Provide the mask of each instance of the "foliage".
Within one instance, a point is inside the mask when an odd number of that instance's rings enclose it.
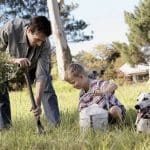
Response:
[[[143,62],[145,62],[145,60],[142,53],[137,47],[138,46],[136,46],[132,44],[129,45],[125,43],[113,42],[113,44],[112,44],[114,48],[115,49],[119,51],[120,53],[120,55],[124,61],[125,63],[126,61],[129,62],[131,64],[135,64]]]
[[[139,6],[135,8],[133,13],[125,11],[124,14],[126,23],[127,23],[129,28],[129,32],[127,35],[127,39],[128,37],[129,44],[124,43],[114,42],[113,44],[116,48],[120,50],[121,54],[126,60],[127,61],[132,64],[136,64],[138,63],[145,62],[145,60],[143,55],[141,52],[141,48],[145,46],[149,46],[150,44],[149,32],[150,30],[150,12],[149,14],[150,6],[150,1],[148,0],[140,0]]]
[[[108,80],[115,80],[117,77],[117,73],[115,68],[113,64],[109,64],[108,66],[107,64],[107,69],[106,67],[103,75],[103,79]]]
[[[104,62],[98,58],[95,57],[94,54],[90,53],[91,52],[82,51],[79,53],[75,56],[74,56],[73,60],[74,58],[75,62],[77,62],[81,64],[85,67],[89,74],[93,71],[96,71],[99,75],[100,76],[101,76],[101,72],[104,70],[104,66],[105,66]]]
[[[150,39],[148,37],[148,33],[150,30],[150,16],[149,12],[150,8],[150,1],[148,0],[140,0],[139,6],[135,8],[133,13],[130,13],[125,11],[125,20],[128,25],[130,30],[129,34],[127,34],[130,44],[137,45],[139,47],[146,46],[144,45],[150,44]]]
[[[25,83],[25,80],[23,74],[22,69],[19,68],[18,65],[12,64],[8,61],[13,58],[8,54],[4,52],[0,52],[0,89],[2,89],[4,84],[3,83],[7,82],[9,90],[11,91],[18,90],[22,90]],[[31,69],[29,73],[31,81],[33,84],[35,77],[35,68],[34,68],[32,69]]]
[[[87,52],[83,51],[78,54],[75,56],[75,60],[83,65],[87,68],[87,70],[91,72],[92,70],[97,72],[98,73],[98,77],[106,79],[115,79],[116,77],[116,72],[115,63],[118,58],[120,58],[120,52],[116,49],[110,45],[100,44],[95,47],[95,48],[96,49],[91,52]]]
[[[0,6],[2,14],[3,12],[3,17],[1,18],[1,22],[4,21],[17,17],[28,18],[30,18],[31,16],[42,15],[49,17],[48,16],[47,0],[25,0],[27,1],[21,0],[8,0],[6,1],[0,1]],[[84,29],[88,27],[88,24],[83,20],[82,19],[80,20],[75,19],[71,14],[71,10],[72,11],[78,7],[78,4],[70,3],[72,4],[63,4],[62,8],[61,6],[60,9],[60,13],[62,21],[64,25],[64,26],[68,41],[75,42],[83,41],[87,40],[91,40],[93,37],[92,32],[91,35],[87,35],[84,33]]]
[[[101,58],[101,59],[106,61],[108,63],[114,62],[119,56],[120,58],[120,52],[111,45],[100,44],[95,47],[96,51],[97,52],[95,52],[97,57]]]
[[[74,42],[87,41],[92,39],[93,38],[93,34],[92,30],[90,35],[88,35],[84,33],[84,28],[85,30],[88,26],[88,24],[83,20],[82,19],[78,20],[74,18],[75,17],[71,15],[71,11],[76,10],[74,9],[78,8],[78,4],[76,3],[71,3],[70,5],[64,4],[60,9],[60,15],[63,21],[62,20],[65,30],[66,35],[67,33],[68,41],[70,42]]]
[[[125,124],[119,126],[115,125],[109,126],[108,132],[104,132],[98,131],[95,135],[91,130],[84,136],[80,133],[78,115],[77,109],[78,101],[78,96],[79,92],[66,83],[61,81],[57,81],[53,83],[55,88],[59,99],[59,103],[61,114],[61,125],[57,128],[49,125],[43,116],[41,118],[44,126],[46,130],[46,134],[44,136],[40,136],[37,134],[35,134],[36,130],[36,125],[35,120],[33,114],[29,111],[31,107],[28,94],[26,89],[20,92],[11,92],[10,94],[12,110],[13,127],[6,131],[1,132],[1,137],[0,144],[1,150],[6,150],[10,149],[19,150],[46,150],[50,149],[63,150],[86,150],[90,149],[95,150],[100,149],[109,150],[146,150],[150,149],[150,145],[149,143],[150,139],[150,135],[138,134],[137,133],[134,125],[136,117],[136,111],[134,108],[138,94],[142,91],[148,91],[149,87],[146,83],[144,84],[135,84],[137,85],[118,87],[118,88],[115,94],[120,101],[124,104],[127,109],[127,115],[125,120]]]
[[[18,67],[15,65],[9,63],[9,61],[11,57],[7,54],[4,52],[0,52],[0,83],[7,82],[5,81],[9,80],[14,77],[14,76],[18,70]]]

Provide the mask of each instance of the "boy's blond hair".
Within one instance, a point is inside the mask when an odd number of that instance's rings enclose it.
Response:
[[[86,77],[86,72],[83,66],[77,63],[71,63],[68,67],[66,71],[66,73],[65,80],[69,82],[70,82],[70,78],[73,77],[78,77],[80,75],[85,75]]]

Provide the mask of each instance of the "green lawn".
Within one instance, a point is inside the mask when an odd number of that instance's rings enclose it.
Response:
[[[124,126],[110,126],[108,131],[104,133],[99,131],[96,135],[91,130],[87,135],[83,137],[80,133],[78,122],[78,114],[77,110],[78,100],[78,95],[79,91],[74,89],[66,83],[61,81],[55,81],[54,84],[59,101],[59,105],[61,113],[61,118],[62,122],[59,128],[55,128],[48,125],[43,112],[42,122],[47,132],[46,135],[38,136],[40,135],[35,134],[36,128],[35,120],[30,111],[30,102],[28,94],[26,88],[21,92],[13,92],[10,94],[11,100],[13,126],[10,130],[6,131],[0,132],[0,150],[150,150],[150,135],[137,134],[135,130],[134,125],[136,114],[134,107],[136,100],[137,95],[142,91],[149,91],[150,87],[146,83],[142,84],[132,85],[128,85],[121,87],[120,86],[116,92],[116,95],[127,108],[127,115]]]

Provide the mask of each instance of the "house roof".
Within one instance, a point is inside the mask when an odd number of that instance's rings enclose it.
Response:
[[[137,74],[138,75],[143,74],[147,74],[149,71],[149,66],[146,64],[140,64],[133,66],[129,65],[131,64],[126,63],[120,67],[119,70],[120,71],[124,73],[125,75],[129,76],[130,75]]]

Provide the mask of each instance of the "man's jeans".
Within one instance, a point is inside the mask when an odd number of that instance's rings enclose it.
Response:
[[[9,95],[8,93],[6,84],[1,85],[2,89],[1,87],[0,94],[0,129],[9,127],[10,125],[11,127],[11,117],[10,104]]]
[[[48,77],[48,79],[45,85],[44,93],[43,94],[42,101],[44,109],[48,123],[54,125],[58,125],[60,122],[60,117],[59,110],[58,106],[57,97],[54,90],[51,82],[52,82],[50,77]],[[0,92],[0,129],[4,128],[8,128],[6,127],[11,126],[11,115],[10,104],[9,95],[6,87],[5,90],[2,92]]]
[[[55,93],[54,89],[52,85],[52,80],[51,76],[48,76],[47,83],[46,81],[44,92],[42,98],[42,102],[44,109],[46,117],[49,123],[55,125],[59,125],[60,121],[60,116],[58,104],[57,97]]]

